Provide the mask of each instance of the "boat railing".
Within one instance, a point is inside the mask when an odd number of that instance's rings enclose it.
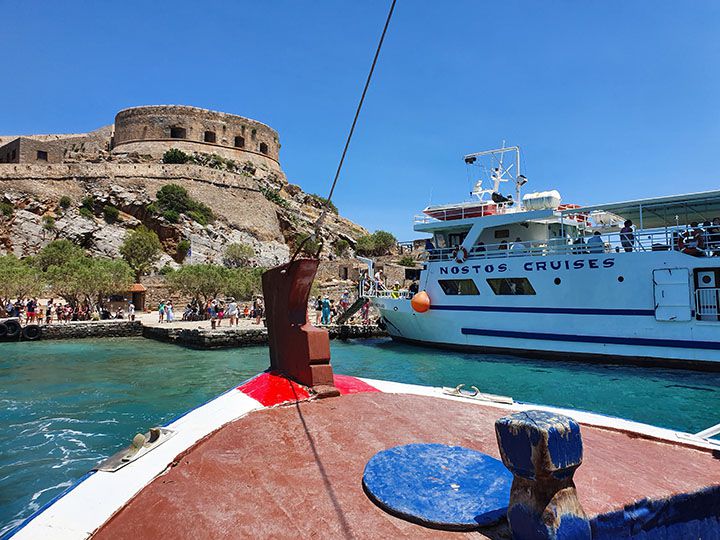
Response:
[[[403,298],[408,299],[412,297],[412,293],[405,289],[397,289],[387,288],[384,284],[373,279],[362,279],[358,285],[358,296],[366,298],[391,298],[396,299]]]
[[[620,232],[600,233],[600,241],[592,239],[594,234],[572,238],[553,238],[541,241],[516,241],[508,240],[493,244],[477,244],[465,255],[458,247],[434,249],[427,250],[428,260],[433,261],[514,257],[521,256],[575,255],[635,252],[680,251],[700,256],[720,254],[720,229],[706,228],[673,227],[665,229],[638,231],[629,234]]]
[[[720,288],[698,288],[695,292],[695,299],[696,315],[699,320],[703,320],[718,321],[720,313]]]
[[[520,211],[522,209],[510,201],[507,203],[493,203],[483,206],[476,204],[460,205],[456,207],[450,207],[446,209],[434,209],[433,212],[438,217],[430,216],[426,214],[415,215],[413,219],[415,224],[430,223],[441,221],[449,221],[468,218],[474,218]]]

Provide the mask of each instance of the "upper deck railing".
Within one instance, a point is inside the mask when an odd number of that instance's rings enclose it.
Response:
[[[720,255],[720,227],[674,227],[660,230],[634,231],[631,235],[620,232],[606,233],[599,235],[601,241],[591,240],[595,235],[582,236],[575,239],[556,238],[540,241],[526,241],[514,242],[510,240],[494,244],[476,245],[468,252],[466,257],[460,252],[458,247],[434,249],[427,250],[427,259],[431,261],[458,260],[458,255],[463,259],[476,259],[533,256],[595,254],[633,252],[678,251],[700,256]]]

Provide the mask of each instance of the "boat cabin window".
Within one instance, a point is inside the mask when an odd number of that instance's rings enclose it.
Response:
[[[433,244],[436,249],[443,249],[448,247],[444,233],[435,232],[433,236]]]
[[[496,239],[500,239],[509,238],[510,234],[510,230],[508,229],[498,229],[494,231],[494,238]]]
[[[472,279],[450,279],[446,280],[437,280],[446,295],[480,295],[477,287]]]
[[[467,236],[467,232],[460,233],[448,233],[448,243],[449,247],[460,246],[463,242],[466,236]]]
[[[486,281],[496,295],[535,295],[536,293],[530,282],[527,278],[488,278]]]

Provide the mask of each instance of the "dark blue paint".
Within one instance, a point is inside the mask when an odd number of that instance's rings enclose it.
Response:
[[[47,502],[40,508],[30,516],[24,520],[16,527],[12,529],[2,536],[0,540],[8,540],[13,537],[25,527],[34,519],[50,507],[56,502],[79,486],[79,485],[96,472],[94,469],[86,473],[65,490],[60,493]]]
[[[680,538],[701,538],[705,540],[720,539],[720,486],[714,486],[692,493],[684,493],[666,499],[654,500],[643,500],[617,511],[597,516],[590,521],[594,540],[608,540],[620,538],[627,538],[647,540],[660,540]]]
[[[482,453],[467,448],[437,444],[411,444],[380,451],[367,462],[363,476],[363,486],[371,499],[386,511],[410,521],[434,528],[453,530],[468,530],[495,523],[505,516],[509,501],[512,476],[500,461]]]
[[[535,513],[532,509],[520,504],[516,504],[509,511],[508,518],[512,525],[512,535],[513,539],[532,540],[575,540],[591,538],[591,529],[588,521],[571,514],[562,515],[557,528],[551,528],[541,520],[536,519]]]
[[[499,444],[507,466],[516,474],[528,479],[535,479],[536,467],[541,466],[544,470],[549,464],[552,468],[547,472],[558,478],[564,478],[572,474],[582,461],[583,448],[579,425],[573,420],[567,417],[543,411],[527,411],[510,415],[497,420],[495,426]],[[551,463],[546,463],[544,456],[548,454]],[[533,450],[539,443],[543,443],[539,450]],[[557,429],[561,426],[562,430]]]
[[[631,338],[608,336],[570,335],[564,334],[529,332],[482,329],[462,328],[461,333],[465,335],[477,335],[495,337],[502,337],[556,341],[591,343],[650,346],[715,350],[720,350],[720,342],[663,339],[649,338]]]
[[[561,308],[539,307],[496,306],[478,306],[456,305],[431,305],[430,309],[444,311],[467,311],[490,312],[527,313],[573,314],[586,315],[591,315],[654,316],[656,311],[650,309],[612,309],[590,308]]]

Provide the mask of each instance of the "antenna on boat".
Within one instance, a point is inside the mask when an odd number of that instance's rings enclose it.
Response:
[[[500,186],[502,182],[514,181],[515,185],[515,200],[519,206],[521,203],[521,188],[527,183],[528,179],[521,173],[520,164],[520,148],[517,146],[506,147],[504,140],[501,148],[469,154],[464,156],[464,160],[467,165],[473,165],[478,162],[478,158],[489,156],[491,165],[489,171],[483,163],[478,163],[478,166],[484,170],[492,182],[492,188],[482,189],[482,178],[477,181],[471,193],[477,197],[482,201],[486,195],[489,195],[494,201],[499,198],[509,201],[512,197],[503,197],[500,193]],[[513,152],[515,156],[514,162],[505,167],[504,160],[504,155],[509,152]]]

